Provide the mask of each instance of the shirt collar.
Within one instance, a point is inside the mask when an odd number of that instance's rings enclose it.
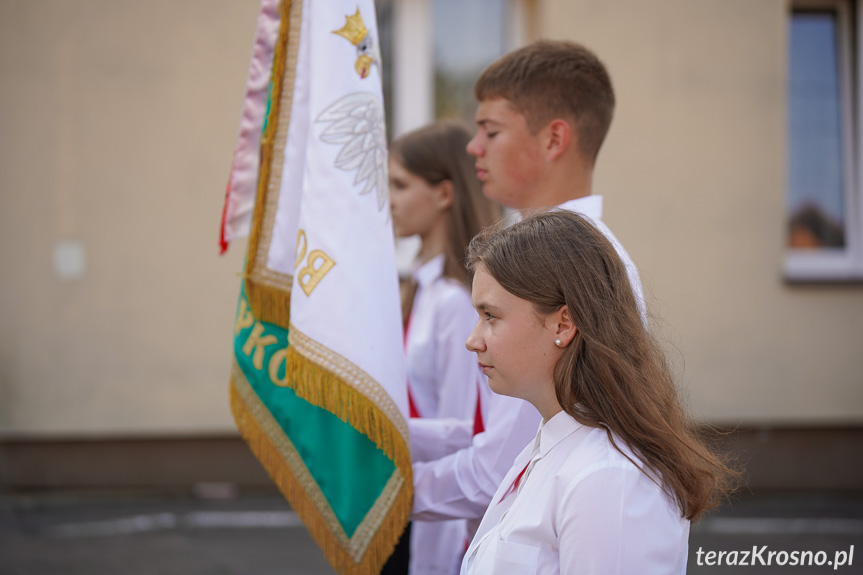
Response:
[[[567,437],[584,427],[563,410],[542,424],[539,431],[539,456],[543,457],[553,448]]]
[[[603,200],[601,195],[591,195],[571,200],[557,206],[557,208],[574,212],[581,214],[598,221],[602,219]]]
[[[412,271],[414,279],[419,286],[423,287],[432,283],[443,275],[444,259],[444,255],[440,254],[417,267]]]

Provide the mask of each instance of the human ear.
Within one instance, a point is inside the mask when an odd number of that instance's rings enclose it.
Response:
[[[577,328],[568,309],[568,306],[564,305],[554,314],[554,325],[556,341],[560,341],[559,347],[567,347],[577,333]]]
[[[548,136],[547,143],[547,151],[549,159],[553,160],[558,158],[566,151],[570,144],[573,133],[569,124],[566,120],[558,118],[551,121],[546,128]]]
[[[454,199],[454,188],[451,180],[448,179],[441,182],[435,186],[435,196],[436,204],[440,210],[444,210],[450,208]]]

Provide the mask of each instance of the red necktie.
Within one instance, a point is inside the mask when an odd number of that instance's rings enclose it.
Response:
[[[516,477],[513,482],[501,498],[498,503],[499,504],[507,498],[511,494],[517,490],[521,480],[525,473],[531,461],[528,462],[521,471]]]
[[[479,380],[477,383],[477,397],[475,414],[473,431],[473,435],[476,435],[484,431],[484,424],[481,409],[481,388]]]
[[[411,388],[409,378],[406,382],[407,384],[407,388],[409,408],[409,416],[412,418],[422,418],[417,408],[411,392]],[[410,316],[409,314],[405,325],[403,343],[406,353],[407,349],[408,334],[410,326]]]

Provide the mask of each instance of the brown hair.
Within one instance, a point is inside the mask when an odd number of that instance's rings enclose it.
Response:
[[[390,146],[390,154],[410,172],[422,178],[432,186],[447,180],[451,181],[453,188],[453,201],[448,215],[447,228],[448,238],[443,271],[445,276],[468,285],[468,274],[464,263],[465,250],[471,238],[483,228],[498,220],[502,212],[499,207],[483,196],[481,184],[476,177],[473,158],[465,151],[471,136],[462,125],[449,121],[439,121],[409,133],[395,140]]]
[[[740,476],[700,440],[697,429],[682,407],[665,357],[644,326],[623,264],[609,240],[583,217],[569,211],[555,211],[531,216],[507,229],[498,225],[474,238],[468,249],[468,267],[472,274],[480,266],[511,294],[533,303],[539,315],[548,315],[566,305],[578,331],[555,366],[554,381],[557,399],[563,410],[583,425],[606,429],[610,442],[624,455],[614,438],[621,440],[647,468],[639,467],[661,484],[676,500],[684,517],[696,521],[703,512],[718,505]]]
[[[529,128],[534,134],[554,119],[561,118],[574,122],[582,157],[593,163],[607,134],[614,112],[615,96],[609,75],[604,65],[592,52],[583,46],[572,42],[543,40],[535,42],[502,57],[488,66],[476,82],[474,92],[478,102],[502,97],[512,103],[519,112],[525,116]]]

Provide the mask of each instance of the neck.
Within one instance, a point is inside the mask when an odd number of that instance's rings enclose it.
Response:
[[[544,423],[546,422],[562,411],[562,407],[555,400],[553,404],[547,405],[542,407],[535,405],[540,412]]]
[[[545,386],[538,386],[537,390],[539,393],[535,396],[528,399],[540,413],[544,421],[548,421],[562,410],[562,408],[558,401],[553,381],[550,378],[548,382]]]
[[[416,261],[423,264],[437,256],[444,253],[446,248],[446,226],[442,225],[433,227],[428,233],[421,235],[421,247],[416,257]]]
[[[529,205],[522,206],[521,209],[553,208],[571,200],[590,196],[592,192],[592,180],[593,168],[580,162],[570,162],[571,169],[559,169],[548,174],[547,178],[538,186],[536,193],[532,195]]]

